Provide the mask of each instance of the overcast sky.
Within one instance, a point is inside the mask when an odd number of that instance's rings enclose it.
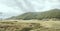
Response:
[[[46,11],[50,9],[56,8],[60,8],[60,0],[0,0],[0,12],[4,12],[2,13],[4,14],[0,15],[0,18],[4,18],[12,16],[21,14],[25,12],[39,12]]]

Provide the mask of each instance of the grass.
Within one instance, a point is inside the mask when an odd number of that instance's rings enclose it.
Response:
[[[22,20],[24,21],[20,20],[22,21],[0,21],[0,31],[60,31],[60,21],[31,21],[33,20],[26,21]]]

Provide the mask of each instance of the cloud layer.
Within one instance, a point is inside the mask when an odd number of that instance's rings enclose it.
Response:
[[[4,18],[16,15],[18,15],[25,12],[40,12],[44,11],[55,8],[60,8],[60,0],[0,0],[0,12],[3,12],[2,16],[0,15],[1,18]]]

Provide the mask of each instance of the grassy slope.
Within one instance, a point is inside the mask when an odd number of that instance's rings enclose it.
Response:
[[[17,20],[21,19],[26,20],[37,19],[41,20],[42,19],[46,19],[55,18],[59,18],[60,20],[60,9],[51,9],[51,10],[43,12],[31,12],[25,13],[21,15],[15,16],[14,18],[14,16],[10,18],[7,19],[17,19]]]
[[[9,22],[5,21],[0,21],[0,31],[60,31],[60,21],[7,21]]]

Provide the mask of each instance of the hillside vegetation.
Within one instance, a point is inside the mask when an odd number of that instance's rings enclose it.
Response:
[[[17,20],[21,19],[26,20],[36,19],[40,20],[45,19],[49,19],[53,18],[60,19],[60,9],[53,9],[48,11],[42,12],[28,12],[21,15],[15,16],[14,16],[8,19],[19,19]]]

